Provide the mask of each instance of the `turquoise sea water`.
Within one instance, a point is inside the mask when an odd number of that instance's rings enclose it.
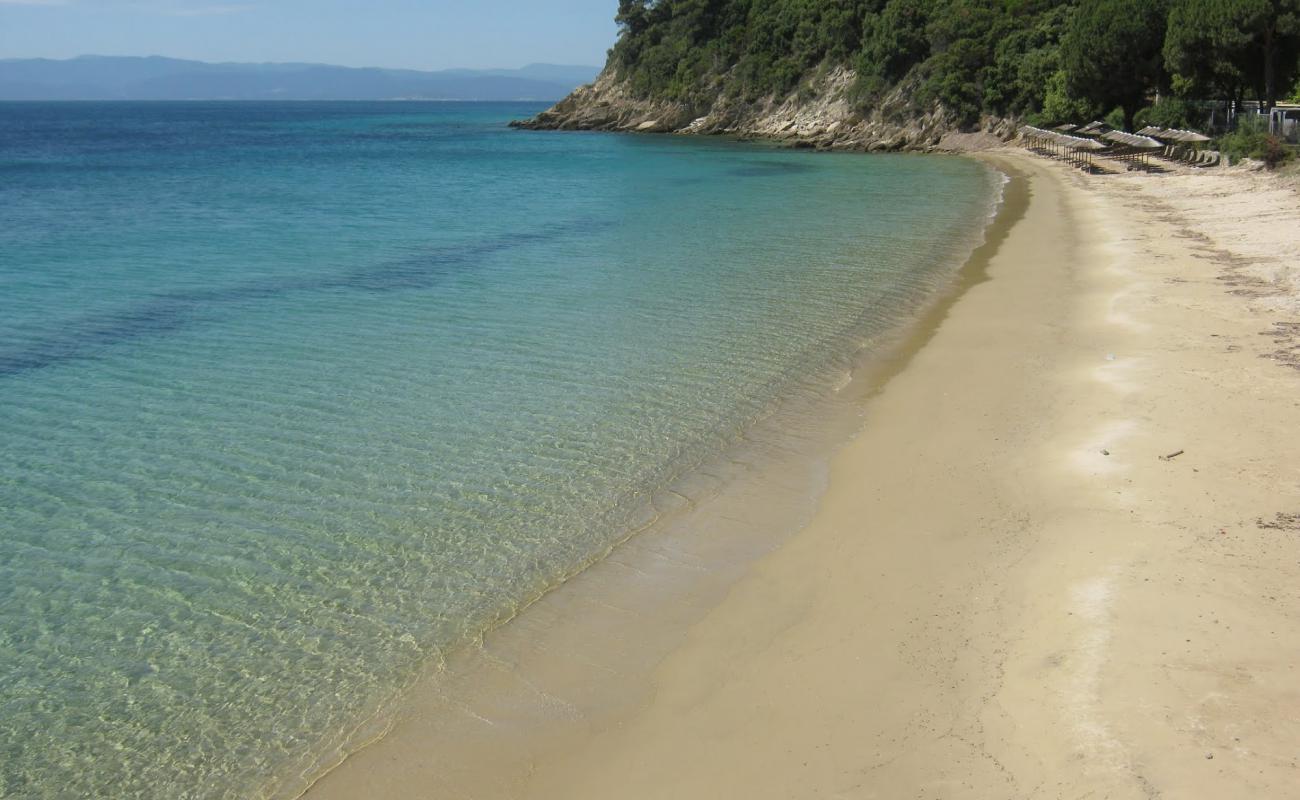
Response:
[[[741,438],[785,396],[828,391],[862,343],[898,325],[951,276],[989,215],[997,182],[980,164],[956,158],[820,155],[715,140],[509,131],[504,122],[541,110],[528,104],[0,104],[0,797],[236,798],[291,792],[319,754],[339,744],[419,672],[599,555],[647,519],[651,494]]]

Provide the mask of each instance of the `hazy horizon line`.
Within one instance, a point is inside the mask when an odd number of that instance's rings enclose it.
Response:
[[[0,57],[0,63],[19,61],[49,61],[62,62],[96,58],[147,59],[158,59],[214,65],[281,66],[324,66],[351,69],[368,69],[403,72],[418,72],[423,73],[461,70],[468,71],[516,71],[534,67],[553,67],[602,69],[602,64],[580,63],[566,63],[546,61],[532,61],[516,66],[454,66],[421,68],[411,67],[393,67],[374,64],[358,65],[324,61],[274,60],[210,60],[151,53],[147,55],[102,53],[84,53],[66,57],[44,56],[12,56]]]

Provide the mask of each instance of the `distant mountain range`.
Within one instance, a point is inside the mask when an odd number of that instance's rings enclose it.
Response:
[[[305,63],[212,63],[157,57],[83,56],[67,60],[33,59],[0,59],[0,100],[376,100],[397,99],[507,101],[527,100],[552,101],[562,98],[578,86],[593,81],[599,71],[599,67],[534,64],[518,69],[482,70],[456,69],[431,72],[374,68],[357,68]]]

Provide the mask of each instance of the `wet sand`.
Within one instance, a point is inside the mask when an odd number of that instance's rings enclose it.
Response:
[[[811,523],[773,552],[759,556],[705,601],[663,609],[671,647],[648,663],[621,665],[602,681],[622,688],[617,702],[575,702],[572,661],[483,659],[498,678],[477,680],[472,698],[451,689],[420,700],[383,740],[351,757],[308,792],[308,797],[733,798],[1300,797],[1295,742],[1300,741],[1300,416],[1300,306],[1297,301],[1300,206],[1291,192],[1220,175],[1084,176],[1017,152],[983,156],[1018,179],[1027,203],[1008,193],[1009,226],[966,273],[964,291],[916,330],[906,357],[881,368],[882,387],[865,400],[863,430],[835,456]],[[581,585],[551,601],[550,636],[581,615]],[[483,721],[474,731],[437,722],[452,697]],[[613,617],[607,632],[610,650],[638,633]]]

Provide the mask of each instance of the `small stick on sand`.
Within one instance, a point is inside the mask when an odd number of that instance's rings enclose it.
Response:
[[[1168,461],[1172,460],[1185,453],[1185,450],[1179,450],[1175,452],[1168,455],[1160,456],[1160,460]]]

